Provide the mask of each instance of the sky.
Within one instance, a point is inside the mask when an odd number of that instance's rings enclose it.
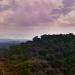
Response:
[[[45,34],[58,34],[65,33],[63,34],[68,33],[75,33],[75,0],[0,0],[0,38],[4,38],[21,39],[31,39],[35,36],[39,36]]]

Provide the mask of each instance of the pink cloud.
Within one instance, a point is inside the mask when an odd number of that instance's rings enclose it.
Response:
[[[67,32],[69,25],[71,28],[74,26],[75,22],[74,21],[75,17],[74,19],[75,15],[74,11],[75,5],[74,0],[72,0],[72,2],[69,1],[71,0],[10,0],[12,1],[8,0],[7,1],[5,0],[3,1],[5,2],[1,2],[0,0],[0,10],[1,8],[0,15],[1,19],[0,20],[0,28],[2,29],[1,32],[3,32],[3,33],[6,37],[6,33],[8,37],[10,35],[13,34],[14,36],[21,35],[23,37],[24,35],[30,37],[32,37],[34,35],[40,35],[44,33],[51,33],[55,32],[53,33],[57,32]],[[65,25],[67,29],[66,30],[66,31],[65,30]],[[5,6],[7,5],[8,7]],[[3,8],[1,7],[4,6]],[[73,23],[73,26],[72,25]],[[9,32],[9,35],[8,34]]]

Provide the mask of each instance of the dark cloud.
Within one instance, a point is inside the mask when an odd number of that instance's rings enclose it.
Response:
[[[32,1],[33,4],[29,3],[27,3],[18,7],[18,11],[15,12],[14,16],[11,17],[11,22],[15,22],[19,27],[19,25],[22,26],[31,26],[40,25],[38,24],[43,23],[41,24],[42,26],[44,22],[45,23],[53,22],[58,18],[61,13],[58,11],[60,11],[62,10],[58,10],[57,10],[57,9],[59,9],[59,6],[62,6],[60,4],[62,3],[58,2],[54,2],[53,4],[53,1],[48,0],[49,2],[49,4],[46,0],[42,1],[38,1],[34,2],[36,1],[33,2],[33,0]],[[57,11],[59,13],[54,13],[51,11],[54,11],[54,8],[55,10],[56,8]]]
[[[63,10],[65,14],[66,14],[71,11],[75,8],[75,0],[63,0],[64,9]]]
[[[16,0],[10,0],[8,4],[7,3],[5,4],[6,3],[2,4],[0,2],[0,12],[2,12],[8,10],[13,10],[17,9],[17,5],[15,1]],[[3,0],[0,1],[2,2]]]

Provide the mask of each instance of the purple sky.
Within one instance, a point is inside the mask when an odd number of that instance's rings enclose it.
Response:
[[[75,0],[0,0],[0,38],[6,38],[21,39],[19,38],[24,39],[31,39],[33,37],[38,35],[39,36],[43,34],[48,34],[65,33],[75,33]]]

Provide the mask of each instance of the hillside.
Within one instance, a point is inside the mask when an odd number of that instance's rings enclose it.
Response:
[[[71,32],[70,34],[66,34],[52,35],[44,35],[40,36],[40,38],[37,37],[39,36],[34,37],[32,41],[27,41],[26,43],[22,43],[19,45],[11,46],[8,48],[3,49],[4,51],[2,55],[0,55],[0,64],[1,62],[0,69],[0,75],[65,75],[63,74],[68,75],[75,75],[75,34],[74,36]]]

